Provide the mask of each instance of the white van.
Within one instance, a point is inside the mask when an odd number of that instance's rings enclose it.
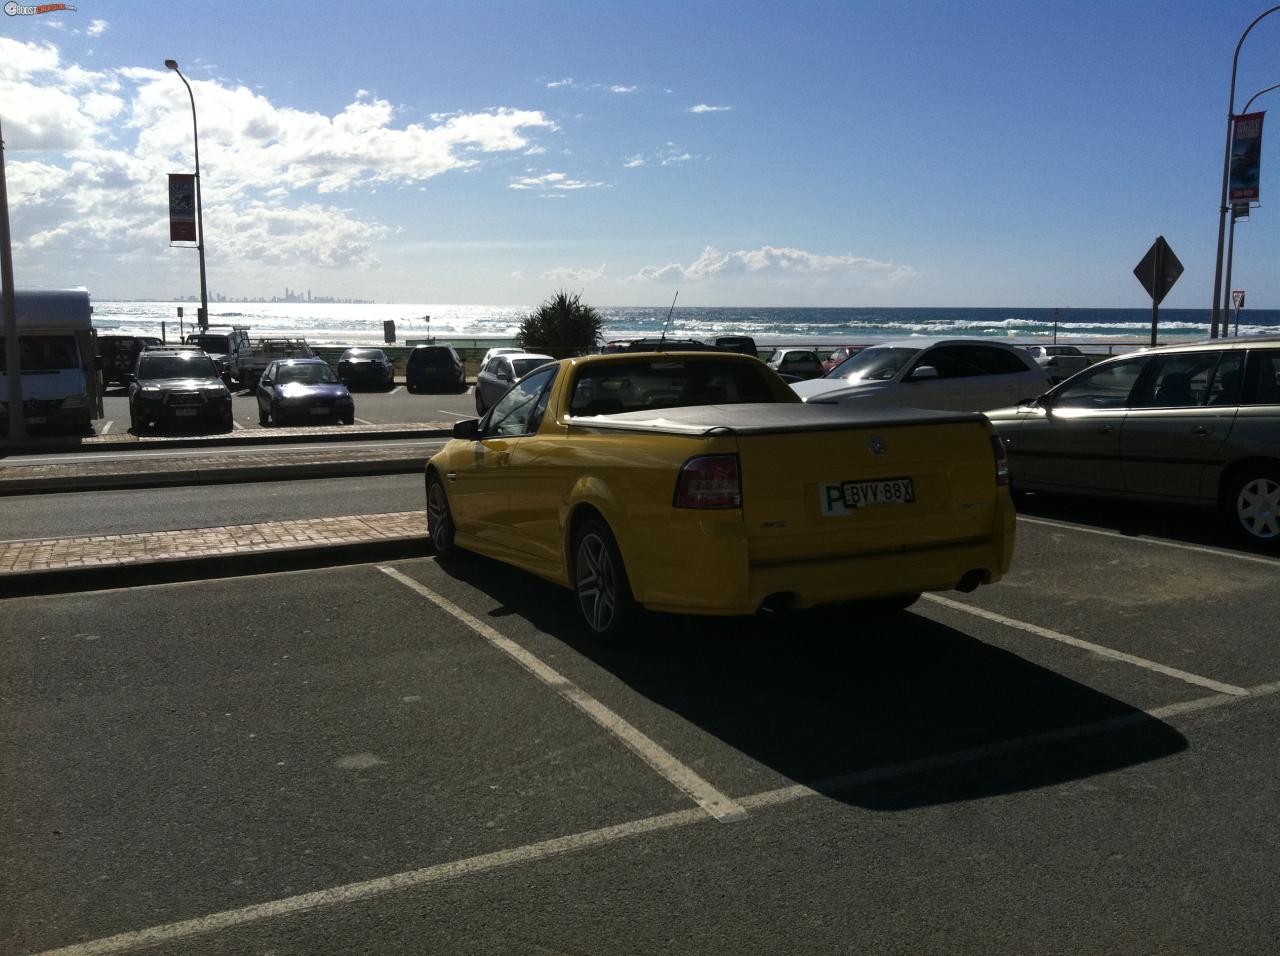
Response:
[[[69,429],[84,433],[92,432],[92,419],[102,416],[102,398],[88,291],[38,291],[17,289],[15,297],[24,420],[30,426]],[[8,432],[8,384],[4,335],[0,333],[0,437]]]

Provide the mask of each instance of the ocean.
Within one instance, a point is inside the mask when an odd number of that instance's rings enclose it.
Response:
[[[1052,340],[1056,329],[1057,341],[1114,345],[1149,343],[1151,309],[953,308],[721,308],[677,307],[672,315],[669,337],[709,339],[722,334],[752,334],[760,345],[853,343],[897,337],[944,335],[981,336],[1023,342]],[[398,342],[429,337],[460,346],[509,342],[531,307],[509,305],[257,303],[220,302],[209,305],[210,325],[248,325],[251,337],[303,337],[316,344],[382,344],[384,319],[396,321]],[[170,341],[178,332],[177,307],[183,306],[188,331],[197,311],[194,303],[95,301],[94,326],[101,332],[159,335],[163,321]],[[597,307],[604,320],[606,340],[660,334],[668,309],[659,307]],[[1211,318],[1208,309],[1161,309],[1159,338],[1162,343],[1207,337]],[[1280,335],[1280,310],[1245,310],[1240,314],[1241,335]]]

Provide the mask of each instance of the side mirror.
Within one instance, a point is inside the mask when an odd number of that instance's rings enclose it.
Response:
[[[503,382],[511,382],[511,375],[504,369],[496,371],[495,375],[496,379]]]
[[[261,378],[259,381],[259,387],[269,387],[273,385],[273,380],[270,378]]]
[[[935,380],[939,377],[937,369],[931,366],[920,366],[913,370],[907,380],[910,381]]]
[[[456,439],[469,440],[476,440],[480,435],[479,419],[467,419],[455,423],[452,432],[452,437]]]

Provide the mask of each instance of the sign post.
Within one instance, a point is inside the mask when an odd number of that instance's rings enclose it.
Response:
[[[1157,345],[1158,314],[1159,305],[1183,272],[1183,266],[1167,243],[1163,236],[1159,236],[1133,271],[1152,299],[1151,347]]]
[[[1234,306],[1235,320],[1235,336],[1239,336],[1239,315],[1245,303],[1246,294],[1246,290],[1233,290],[1232,297]]]

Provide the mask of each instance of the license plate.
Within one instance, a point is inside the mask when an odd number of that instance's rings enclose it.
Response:
[[[310,408],[310,414],[318,416],[328,415],[331,411],[327,408],[317,407]]]
[[[820,489],[823,515],[845,515],[862,508],[882,506],[911,504],[915,502],[914,480],[908,476],[867,481],[847,481],[823,484]]]
[[[179,407],[174,410],[174,414],[179,417],[195,417],[198,413],[200,409],[194,408]]]

